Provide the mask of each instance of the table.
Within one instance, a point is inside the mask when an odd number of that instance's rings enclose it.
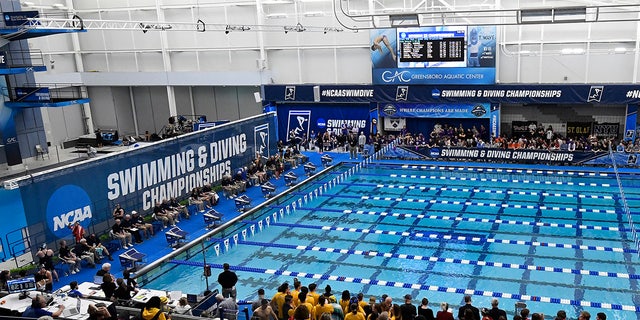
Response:
[[[80,320],[89,318],[88,309],[90,304],[104,303],[108,306],[111,302],[89,299],[79,299],[66,296],[66,294],[48,294],[49,297],[53,298],[52,302],[45,308],[43,308],[51,312],[56,312],[59,305],[64,305],[66,309],[75,308],[79,300],[80,302],[79,314],[67,316],[65,317],[69,319],[76,319]],[[9,294],[0,299],[0,303],[1,307],[17,312],[21,314],[32,304],[32,298],[41,293],[36,291],[32,291],[27,299],[19,299],[20,293]]]

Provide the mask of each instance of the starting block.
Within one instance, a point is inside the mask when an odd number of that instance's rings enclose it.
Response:
[[[247,195],[243,195],[234,199],[237,210],[241,212],[251,209],[251,200]]]
[[[298,177],[293,171],[291,171],[284,175],[284,178],[286,186],[292,186],[296,184]]]
[[[220,223],[222,219],[223,215],[223,214],[218,212],[214,209],[209,209],[208,211],[203,214],[204,221],[207,229],[212,229],[217,227]]]
[[[325,153],[322,157],[321,155],[321,161],[323,165],[325,168],[330,166],[331,164],[332,166],[333,159],[330,155],[326,154]]]
[[[183,245],[185,240],[188,233],[180,228],[178,227],[174,227],[164,233],[169,246],[175,249]]]
[[[261,189],[264,196],[267,199],[271,197],[275,194],[276,186],[271,183],[268,181],[261,185]]]
[[[311,162],[307,162],[303,167],[304,167],[305,174],[308,176],[310,176],[314,174],[317,168],[316,165]]]

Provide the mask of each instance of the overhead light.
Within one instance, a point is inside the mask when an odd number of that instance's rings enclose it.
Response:
[[[34,6],[32,5],[36,5],[32,2],[28,1],[23,1],[21,4],[24,6],[29,7]]]
[[[262,1],[262,4],[268,4],[266,5],[277,4],[291,4],[294,2],[290,0],[265,0],[267,1]]]
[[[271,13],[273,14],[269,14],[265,15],[266,18],[271,19],[279,19],[286,18],[289,16],[285,13]]]
[[[331,2],[331,0],[297,0],[300,2],[304,3],[325,2]]]
[[[561,50],[561,52],[563,55],[576,54],[582,54],[586,51],[582,48],[565,48]]]
[[[616,47],[614,50],[614,52],[619,53],[624,53],[628,50],[626,48],[622,47]]]
[[[400,13],[398,12],[403,12],[408,9],[405,8],[397,7],[395,8],[386,8],[381,11],[384,13],[391,13],[395,12]]]
[[[523,55],[531,54],[531,51],[529,50],[522,50],[518,52]]]
[[[325,15],[326,14],[322,11],[309,11],[304,13],[304,16],[309,17],[320,17]]]
[[[65,6],[64,5],[59,3],[54,3],[56,4],[52,4],[52,7],[60,8]]]

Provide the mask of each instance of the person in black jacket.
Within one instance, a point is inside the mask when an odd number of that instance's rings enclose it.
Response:
[[[223,267],[224,271],[218,275],[218,281],[222,288],[222,294],[224,298],[232,297],[234,300],[236,297],[236,290],[235,286],[238,280],[237,276],[234,272],[230,271],[230,266],[228,263],[224,263]]]
[[[489,311],[489,316],[493,319],[499,319],[500,316],[504,316],[505,320],[507,318],[506,313],[506,311],[504,310],[499,309],[498,306],[499,302],[498,299],[494,298],[491,302],[492,307]]]
[[[467,309],[470,309],[473,315],[474,320],[480,320],[480,314],[479,309],[473,306],[472,305],[471,295],[467,295],[464,297],[465,305],[459,308],[458,319],[462,319],[461,320],[465,319],[465,313]]]
[[[435,319],[434,314],[432,309],[428,307],[429,302],[427,298],[423,298],[421,302],[421,304],[418,308],[418,315],[422,316],[427,320],[433,320]]]

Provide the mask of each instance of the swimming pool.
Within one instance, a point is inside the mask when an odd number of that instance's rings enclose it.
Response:
[[[233,266],[240,279],[238,293],[240,299],[255,299],[257,289],[263,288],[272,295],[282,282],[300,278],[304,286],[315,281],[319,290],[329,283],[337,296],[343,290],[378,297],[385,293],[394,298],[394,303],[402,303],[401,297],[408,293],[416,299],[427,297],[434,306],[445,300],[457,311],[465,294],[472,294],[475,306],[489,308],[492,297],[497,297],[511,319],[516,301],[524,301],[532,311],[551,316],[563,308],[572,319],[583,309],[592,313],[605,312],[611,320],[639,318],[636,306],[640,306],[636,269],[640,263],[620,198],[618,185],[613,172],[582,171],[578,168],[514,169],[479,167],[379,163],[363,167],[347,164],[340,165],[243,220],[207,242],[206,261],[217,267],[226,262]],[[141,283],[156,289],[198,292],[205,290],[201,247],[197,246],[141,277]],[[640,199],[640,183],[633,174],[621,174],[621,180],[629,207],[637,209]],[[210,288],[217,288],[215,268],[210,280]]]

